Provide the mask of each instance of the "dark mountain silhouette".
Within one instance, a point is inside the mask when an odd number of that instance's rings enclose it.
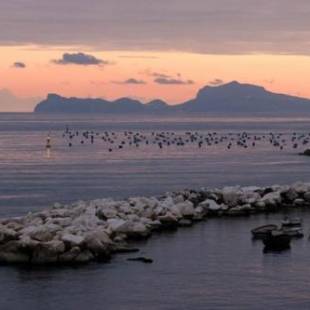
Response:
[[[146,104],[146,106],[147,110],[152,111],[167,111],[172,107],[165,102],[161,100],[153,100]]]
[[[302,113],[310,112],[310,100],[293,96],[273,93],[260,86],[246,84],[242,84],[234,81],[227,84],[216,86],[207,86],[199,90],[197,97],[182,104],[171,106],[161,100],[154,100],[146,104],[141,103],[140,101],[127,98],[122,98],[115,101],[109,101],[102,99],[92,99],[66,98],[53,94],[49,94],[47,98],[36,106],[35,112],[40,113],[120,113],[124,114],[129,113],[166,113],[173,112],[200,113],[204,112],[211,113],[223,113],[227,114],[236,113]]]

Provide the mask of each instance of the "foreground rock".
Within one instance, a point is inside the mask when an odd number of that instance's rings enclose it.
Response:
[[[310,149],[306,149],[303,153],[299,153],[301,154],[299,155],[310,156]]]
[[[81,201],[68,205],[55,204],[52,208],[17,218],[6,219],[0,220],[0,262],[11,264],[16,263],[39,264],[80,264],[95,261],[106,261],[115,253],[135,252],[139,249],[130,248],[130,241],[149,238],[155,231],[175,230],[181,227],[189,227],[198,221],[217,216],[243,216],[258,213],[276,212],[289,208],[310,207],[310,183],[296,183],[290,186],[252,187],[226,187],[222,189],[203,189],[198,191],[188,190],[166,194],[160,197],[136,197],[118,201],[110,199],[99,199],[87,202]]]

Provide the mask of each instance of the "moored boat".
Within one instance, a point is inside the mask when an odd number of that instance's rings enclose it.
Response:
[[[274,224],[268,224],[270,225],[266,225],[260,226],[251,230],[251,231],[253,238],[258,239],[262,239],[266,237],[271,231],[279,229],[278,228],[278,226]]]
[[[290,244],[291,238],[288,234],[285,233],[281,230],[273,230],[269,232],[266,237],[263,238],[263,242],[266,250],[279,250],[277,251],[284,250],[290,248]]]
[[[295,227],[301,227],[302,225],[302,220],[299,218],[291,218],[285,217],[283,221],[282,222],[282,228]]]
[[[282,227],[282,229],[281,229],[283,232],[291,237],[296,238],[300,238],[304,237],[304,235],[302,227],[297,227],[299,226],[295,227],[294,226],[290,227]]]

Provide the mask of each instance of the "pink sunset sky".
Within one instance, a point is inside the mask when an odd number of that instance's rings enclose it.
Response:
[[[180,103],[195,96],[198,89],[206,85],[217,85],[234,80],[261,85],[272,91],[285,93],[305,97],[310,97],[308,82],[310,75],[309,22],[310,5],[309,1],[299,0],[295,1],[281,0],[274,1],[224,0],[213,1],[207,0],[175,0],[165,1],[133,0],[123,1],[94,0],[90,3],[82,0],[53,1],[41,0],[12,1],[0,2],[0,111],[31,111],[40,98],[44,98],[49,93],[56,93],[66,96],[116,98],[127,96],[138,99],[144,102],[157,98],[163,99],[172,104]]]

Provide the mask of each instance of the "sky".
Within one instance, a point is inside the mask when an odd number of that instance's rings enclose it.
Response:
[[[93,0],[16,0],[0,1],[0,111],[30,111],[40,98],[45,98],[48,93],[57,93],[64,96],[115,98],[127,96],[146,102],[158,98],[177,104],[194,97],[199,89],[206,85],[217,85],[234,80],[261,85],[272,91],[310,98],[308,83],[310,75],[310,0],[262,0],[258,1],[248,0]]]

